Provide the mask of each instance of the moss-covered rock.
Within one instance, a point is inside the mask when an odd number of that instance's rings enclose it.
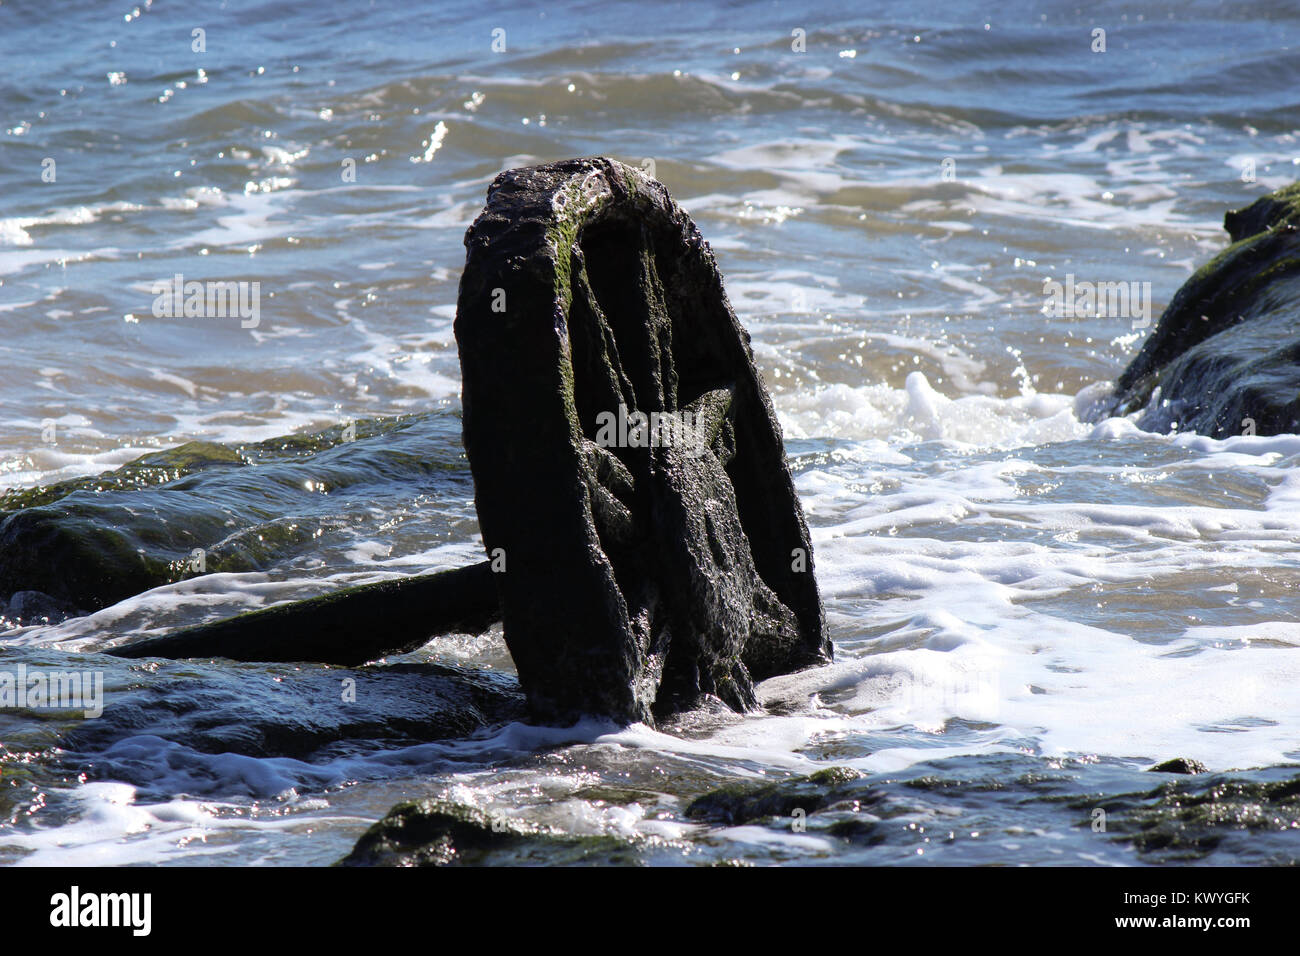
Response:
[[[727,786],[698,797],[689,804],[686,811],[688,817],[729,825],[738,825],[775,817],[788,819],[797,811],[802,811],[805,816],[845,800],[854,799],[860,801],[868,796],[859,788],[849,786],[862,778],[860,773],[849,768],[833,767],[809,776],[794,777],[765,784],[739,783]]]
[[[1115,828],[1141,852],[1169,858],[1197,859],[1206,857],[1233,835],[1271,833],[1289,836],[1293,840],[1300,838],[1300,777],[1268,782],[1219,779],[1208,784],[1172,783],[1151,794],[1151,800],[1120,817]],[[1287,863],[1300,859],[1300,853],[1293,848]]]
[[[112,471],[93,476],[84,476],[43,486],[0,492],[0,514],[49,504],[77,491],[86,491],[98,494],[115,491],[135,490],[169,482],[211,467],[221,465],[241,465],[247,463],[237,450],[215,443],[194,441],[172,448],[146,454]]]
[[[631,843],[611,836],[576,836],[529,824],[504,816],[492,816],[479,809],[445,800],[430,799],[399,804],[359,839],[352,852],[339,863],[344,866],[425,866],[502,864],[515,865],[595,865],[636,864],[638,860]]]
[[[1097,415],[1126,415],[1140,411],[1139,426],[1159,431],[1177,428],[1214,436],[1300,432],[1300,186],[1297,182],[1224,217],[1232,244],[1198,271],[1178,290],[1140,351],[1118,379],[1113,397],[1098,406]]]
[[[1108,841],[1131,846],[1145,862],[1163,863],[1213,861],[1218,853],[1238,864],[1251,863],[1297,865],[1300,861],[1300,780],[1295,767],[1282,766],[1229,774],[1191,773],[1180,770],[1163,771],[1179,774],[1152,789],[1125,793],[1094,794],[1084,797],[1061,795],[1050,799],[1062,800],[1077,814],[1075,826],[1103,834]]]
[[[195,442],[143,456],[109,473],[6,494],[0,501],[0,599],[9,601],[0,611],[12,623],[37,623],[54,609],[92,611],[154,587],[203,573],[257,570],[314,547],[337,519],[324,497],[356,488],[416,489],[434,478],[468,483],[468,470],[458,443],[458,420],[441,413],[400,419],[359,422],[345,437],[341,428],[235,447]],[[20,609],[13,606],[13,595],[32,591]]]
[[[32,754],[12,751],[0,744],[0,823],[10,823],[25,809],[38,799],[40,794],[40,787],[37,772],[26,763],[34,758]]]

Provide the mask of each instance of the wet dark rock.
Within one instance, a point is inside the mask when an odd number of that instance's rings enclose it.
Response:
[[[479,809],[444,800],[422,800],[397,805],[359,839],[352,852],[339,863],[344,866],[439,866],[452,864],[479,865],[494,863],[514,865],[636,865],[639,861],[630,842],[609,836],[576,836],[525,824],[507,817],[493,817]]]
[[[838,820],[826,828],[825,832],[829,835],[858,846],[876,846],[884,843],[887,839],[879,821],[857,815]]]
[[[193,442],[175,449],[148,454],[109,473],[6,494],[0,501],[0,532],[0,595],[32,590],[88,610],[96,610],[156,586],[181,578],[194,548],[209,548],[231,535],[234,509],[228,509],[193,492],[197,480],[212,485],[214,474],[247,464],[235,451],[219,445]],[[248,570],[247,564],[234,560],[230,570]],[[159,495],[160,487],[170,487],[175,494]]]
[[[44,486],[0,492],[0,513],[9,512],[50,504],[78,491],[89,491],[99,494],[116,491],[128,491],[160,485],[218,465],[241,465],[246,463],[238,452],[220,444],[194,441],[173,448],[146,454],[111,471],[99,475],[74,478]]]
[[[337,748],[354,741],[394,747],[434,740],[463,737],[485,727],[523,718],[525,701],[516,681],[509,674],[429,663],[415,663],[346,670],[315,667],[189,664],[165,664],[142,668],[135,683],[111,690],[100,718],[81,721],[61,738],[62,762],[95,778],[123,780],[148,787],[159,763],[156,753],[165,741],[204,753],[320,760],[337,755]],[[135,758],[133,741],[139,742],[140,756]]]
[[[320,434],[276,439],[237,448],[198,442],[146,455],[110,473],[5,494],[0,500],[0,597],[35,590],[58,602],[87,611],[97,610],[144,591],[203,573],[263,570],[275,562],[319,548],[321,538],[339,519],[339,506],[352,494],[375,500],[377,487],[411,496],[433,480],[468,479],[452,416],[440,415],[356,423],[356,440],[344,441],[341,426]]]
[[[16,820],[42,805],[47,799],[45,790],[48,782],[37,762],[38,754],[9,748],[0,743],[0,824],[13,825]],[[0,850],[0,858],[6,865],[9,861]],[[66,785],[67,780],[63,779],[57,782]]]
[[[887,824],[888,818],[913,815],[916,808],[911,804],[890,799],[885,790],[857,771],[842,767],[833,767],[811,775],[794,777],[765,784],[743,783],[729,785],[696,798],[687,806],[686,816],[694,820],[725,827],[748,825],[764,826],[776,832],[828,837],[861,848],[880,846],[904,833],[898,824]]]
[[[119,657],[137,659],[151,657],[179,658],[220,657],[242,661],[309,661],[352,666],[417,649],[435,635],[454,632],[479,633],[501,618],[496,587],[488,562],[467,567],[346,588],[314,598],[278,605],[111,649],[107,653]]]
[[[1121,788],[1063,799],[1076,815],[1075,827],[1090,829],[1109,842],[1133,848],[1141,862],[1158,864],[1229,860],[1234,864],[1300,865],[1300,846],[1295,837],[1300,828],[1300,777],[1295,766],[1286,765],[1225,774],[1202,772],[1169,777],[1153,788],[1127,791]],[[1140,785],[1146,773],[1131,774],[1128,782]],[[1105,812],[1098,830],[1098,810]]]
[[[1193,759],[1180,757],[1168,760],[1149,768],[1149,772],[1180,774],[1191,775],[1209,773],[1208,768],[1202,763]]]
[[[592,158],[508,171],[492,182],[486,209],[469,230],[455,326],[463,377],[464,440],[474,476],[477,508],[487,554],[504,556],[507,571],[499,576],[506,639],[536,719],[555,722],[591,712],[623,721],[650,721],[716,696],[738,711],[755,707],[753,681],[830,659],[807,529],[792,483],[775,414],[752,358],[747,335],[731,310],[711,250],[662,185],[617,162]],[[639,441],[637,415],[666,414],[692,426]],[[633,427],[608,429],[625,416]]]
[[[1205,859],[1230,841],[1247,840],[1233,849],[1237,862],[1243,862],[1243,852],[1248,852],[1257,862],[1294,865],[1300,858],[1295,846],[1295,834],[1300,828],[1300,777],[1263,781],[1212,777],[1203,782],[1197,779],[1170,783],[1148,795],[1147,799],[1120,815],[1111,814],[1111,827],[1122,841],[1131,842],[1139,852],[1168,862]]]
[[[1224,218],[1232,244],[1192,276],[1174,295],[1143,347],[1117,381],[1113,397],[1101,403],[1094,415],[1125,415],[1141,411],[1137,424],[1146,430],[1167,431],[1174,427],[1215,437],[1300,432],[1300,182],[1279,190]]]
[[[805,816],[845,801],[858,802],[870,796],[860,785],[852,786],[861,779],[861,774],[848,768],[834,767],[809,776],[795,777],[766,784],[738,783],[704,794],[691,802],[685,811],[688,817],[729,825],[738,825],[775,817],[788,821],[796,811],[803,811]]]
[[[72,604],[39,591],[25,590],[13,593],[7,603],[0,601],[0,628],[7,622],[12,626],[27,626],[56,624],[71,617],[85,613]]]

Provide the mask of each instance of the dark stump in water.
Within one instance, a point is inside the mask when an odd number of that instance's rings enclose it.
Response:
[[[1098,409],[1101,414],[1126,415],[1140,410],[1139,425],[1144,429],[1165,431],[1174,427],[1215,437],[1300,432],[1300,184],[1293,184],[1224,217],[1232,244],[1192,276],[1174,295],[1144,346],[1116,382],[1115,395]]]
[[[535,718],[551,721],[593,712],[625,721],[650,720],[714,695],[739,711],[755,706],[753,681],[830,659],[809,536],[786,463],[780,428],[708,246],[662,185],[637,170],[604,158],[512,170],[499,176],[489,189],[487,207],[469,230],[455,326],[463,377],[464,440],[472,469],[479,520],[489,559],[498,562],[505,637]]]
[[[809,536],[786,462],[779,426],[753,360],[747,335],[729,306],[712,252],[664,187],[623,164],[594,158],[506,172],[492,184],[485,210],[469,231],[455,328],[462,363],[464,435],[488,561],[471,567],[356,588],[253,612],[109,651],[123,657],[224,657],[248,661],[317,661],[351,665],[417,647],[439,632],[480,629],[500,618],[534,719],[555,723],[590,714],[622,721],[651,721],[715,696],[739,711],[755,706],[754,681],[830,659]]]

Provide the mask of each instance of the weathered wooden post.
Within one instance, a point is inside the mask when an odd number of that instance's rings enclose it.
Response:
[[[591,712],[625,720],[650,720],[714,694],[736,710],[754,706],[753,680],[830,659],[807,530],[788,470],[779,426],[707,243],[661,185],[634,168],[606,159],[588,159],[507,171],[491,184],[486,209],[469,230],[455,326],[463,377],[464,438],[475,482],[477,510],[487,552],[505,560],[500,584],[506,640],[535,716],[549,721]],[[609,419],[646,415],[675,424],[671,429],[623,428],[624,442],[609,446]]]

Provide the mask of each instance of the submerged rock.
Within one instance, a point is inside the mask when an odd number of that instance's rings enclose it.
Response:
[[[24,590],[12,593],[7,603],[0,600],[0,629],[10,626],[31,626],[55,624],[85,612],[68,602],[60,600],[40,591]]]
[[[639,863],[629,841],[610,836],[581,836],[566,834],[503,817],[493,817],[479,809],[445,800],[420,800],[397,805],[359,839],[352,852],[339,863],[344,866],[439,866],[453,864],[477,865],[499,863],[514,865],[622,865]]]
[[[1270,780],[1235,779],[1221,776],[1170,782],[1127,806],[1121,804],[1109,815],[1116,840],[1131,843],[1138,852],[1164,862],[1200,860],[1225,847],[1232,846],[1235,861],[1293,865],[1297,862],[1295,834],[1300,828],[1300,775]]]
[[[1190,775],[1209,773],[1208,768],[1202,763],[1193,759],[1180,757],[1167,760],[1150,768],[1148,772],[1168,773]]]
[[[278,561],[319,548],[321,535],[339,521],[340,501],[355,487],[371,497],[380,484],[406,485],[409,493],[432,477],[469,479],[455,436],[456,420],[450,415],[431,415],[411,419],[357,422],[355,440],[345,440],[339,427],[320,434],[275,439],[234,448],[199,441],[143,456],[112,472],[0,495],[0,599],[36,591],[49,606],[85,612],[97,610],[149,589],[204,573],[261,570]]]
[[[691,802],[685,811],[688,817],[729,825],[739,825],[774,817],[788,819],[799,811],[806,816],[845,800],[862,801],[870,796],[870,791],[860,783],[862,775],[851,768],[833,767],[807,776],[800,776],[765,784],[739,783],[706,793]]]
[[[1224,217],[1231,245],[1198,271],[1178,290],[1140,351],[1116,382],[1114,395],[1097,409],[1102,416],[1141,413],[1137,422],[1144,430],[1165,431],[1175,427],[1219,438],[1242,434],[1300,433],[1300,186],[1297,182]]]
[[[115,670],[103,715],[79,722],[59,740],[59,762],[94,779],[124,780],[147,789],[157,781],[160,754],[176,750],[176,757],[161,761],[177,769],[206,773],[206,763],[187,760],[183,751],[265,758],[283,757],[323,764],[363,742],[366,749],[378,741],[389,747],[410,746],[433,740],[464,737],[485,727],[523,718],[525,702],[514,677],[500,672],[430,663],[406,663],[354,669],[269,665],[143,664],[126,682]],[[251,796],[272,796],[250,780]]]
[[[464,438],[474,477],[477,512],[489,558],[505,562],[499,579],[506,639],[536,719],[553,722],[592,712],[624,721],[650,721],[714,696],[740,711],[755,706],[753,681],[830,659],[809,536],[786,462],[779,425],[753,359],[747,336],[731,309],[710,248],[664,187],[638,170],[603,158],[511,170],[497,177],[489,189],[487,207],[469,230],[455,328],[462,366]]]
[[[313,598],[266,608],[108,650],[109,655],[125,658],[165,657],[170,658],[224,657],[233,660],[275,662],[309,661],[349,666],[415,650],[427,642],[431,635],[454,632],[481,633],[501,617],[495,585],[488,563],[477,565],[346,588]]]

